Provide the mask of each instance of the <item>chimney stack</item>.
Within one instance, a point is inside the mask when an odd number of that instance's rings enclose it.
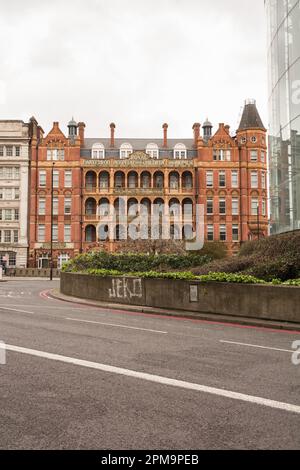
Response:
[[[84,147],[84,141],[85,127],[86,127],[84,122],[79,122],[78,125],[79,130],[80,146],[83,147]]]
[[[167,136],[168,128],[168,124],[166,123],[162,125],[163,129],[163,146],[164,148],[168,148],[168,134]]]
[[[113,148],[115,147],[115,129],[116,127],[114,123],[111,123],[110,126],[110,147]]]
[[[230,136],[230,126],[229,125],[225,125],[225,129]]]
[[[197,148],[198,146],[198,141],[200,137],[200,131],[201,125],[200,123],[196,123],[193,125],[194,137],[194,147]]]

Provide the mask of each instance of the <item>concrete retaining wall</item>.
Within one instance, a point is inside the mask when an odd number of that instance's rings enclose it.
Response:
[[[204,284],[197,281],[191,281],[129,278],[123,277],[109,277],[105,278],[89,275],[62,272],[61,277],[61,292],[67,295],[110,303],[127,304],[193,312],[247,317],[251,318],[300,323],[300,287],[283,286],[217,283]]]
[[[50,269],[26,268],[7,268],[6,271],[6,276],[17,277],[49,277],[50,275]],[[57,269],[53,269],[53,277],[58,278],[60,277],[60,271]]]

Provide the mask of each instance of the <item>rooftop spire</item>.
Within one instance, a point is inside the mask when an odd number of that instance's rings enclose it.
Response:
[[[240,124],[238,130],[238,131],[242,131],[248,129],[257,129],[266,130],[264,126],[256,106],[256,101],[254,100],[246,100],[245,103],[243,112]]]

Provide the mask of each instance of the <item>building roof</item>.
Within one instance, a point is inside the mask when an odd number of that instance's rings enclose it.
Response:
[[[145,150],[148,144],[157,144],[159,149],[164,149],[163,144],[163,139],[156,139],[146,138],[148,139],[140,138],[128,138],[115,138],[115,149],[119,149],[123,143],[127,143],[131,144],[134,151],[138,151]],[[110,138],[85,138],[84,143],[84,148],[88,149],[92,148],[94,144],[101,143],[104,145],[105,149],[111,149],[110,142],[111,144]],[[168,149],[173,149],[176,145],[180,143],[184,144],[188,150],[194,150],[194,139],[168,139]]]
[[[246,101],[245,104],[240,124],[238,130],[239,131],[250,129],[257,129],[266,130],[264,126],[256,106],[256,102],[254,100],[250,101]]]

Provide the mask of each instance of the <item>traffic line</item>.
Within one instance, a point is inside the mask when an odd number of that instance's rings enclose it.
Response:
[[[287,352],[292,354],[295,351],[291,350],[283,349],[258,345],[251,344],[245,343],[236,342],[223,340],[218,340],[222,343],[231,344],[236,345],[249,347],[262,349],[278,351],[283,352]]]
[[[183,381],[150,374],[103,364],[60,355],[37,350],[30,349],[12,345],[0,343],[0,348],[5,348],[6,350],[23,354],[70,364],[115,374],[159,384],[190,390],[245,402],[293,413],[300,414],[300,406],[296,405],[272,400],[260,397],[248,395],[231,391]]]
[[[1,310],[5,310],[18,312],[30,314],[35,314],[35,312],[28,311],[19,309],[15,309],[6,307],[0,307]]]
[[[168,334],[168,332],[164,331],[155,330],[129,326],[117,324],[102,322],[92,321],[79,319],[71,318],[64,318],[67,320],[72,321],[85,323],[96,324],[113,327],[123,328],[128,329],[144,331],[161,334]]]

